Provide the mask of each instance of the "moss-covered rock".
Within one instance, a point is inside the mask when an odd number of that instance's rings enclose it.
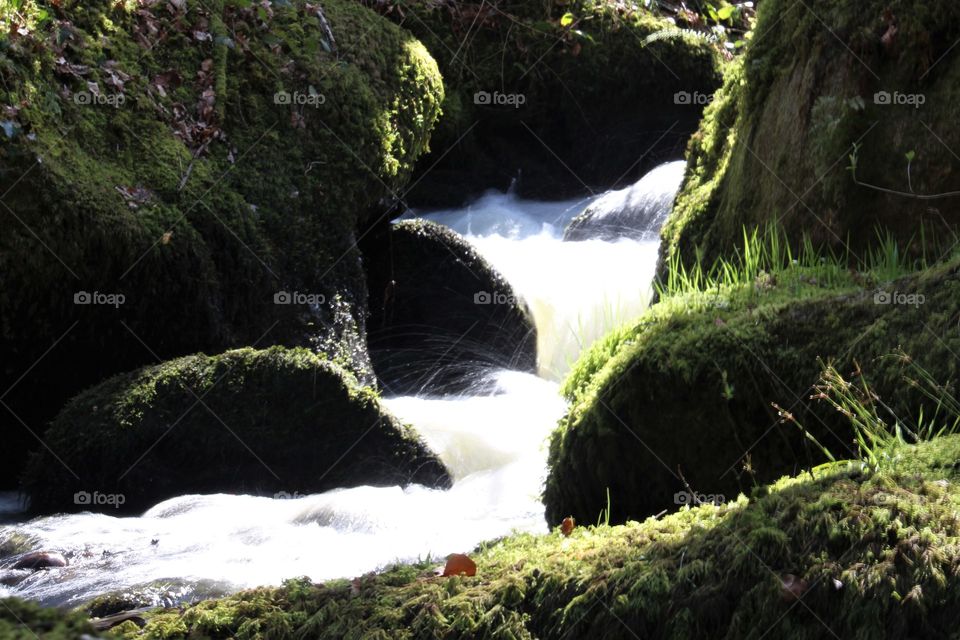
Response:
[[[505,190],[518,177],[517,189],[522,196],[554,199],[632,183],[663,160],[680,158],[690,134],[695,131],[706,99],[720,85],[720,58],[714,45],[690,31],[685,34],[671,22],[634,3],[588,0],[565,2],[530,2],[526,0],[451,2],[416,0],[393,3],[369,0],[417,36],[438,61],[447,87],[443,116],[435,134],[431,153],[423,157],[411,198],[414,204],[451,206],[492,187]],[[688,94],[689,102],[675,100],[676,94]]]
[[[882,286],[879,290],[859,288],[852,279],[825,289],[824,283],[788,285],[768,276],[748,284],[750,299],[730,298],[722,291],[689,298],[668,299],[653,307],[636,325],[615,333],[583,355],[564,388],[573,404],[551,440],[550,467],[545,493],[548,521],[555,523],[568,514],[591,522],[611,500],[614,522],[677,508],[691,488],[698,493],[734,497],[738,492],[823,459],[823,453],[793,424],[782,424],[774,402],[787,411],[837,457],[847,457],[854,451],[852,430],[832,408],[809,397],[822,369],[817,358],[830,361],[846,375],[860,365],[873,389],[898,416],[916,415],[923,399],[904,379],[904,360],[888,356],[900,347],[945,385],[957,379],[960,348],[960,262],[956,261]]]
[[[954,125],[956,105],[960,99],[960,58],[949,54],[960,35],[960,6],[916,0],[848,2],[821,0],[798,6],[787,0],[760,2],[754,36],[744,57],[728,71],[723,89],[707,109],[699,132],[690,140],[687,179],[663,234],[661,273],[676,255],[689,265],[699,248],[708,259],[728,253],[740,239],[741,228],[779,222],[796,242],[806,232],[816,244],[859,252],[874,241],[876,226],[891,230],[904,244],[926,227],[927,239],[943,237],[944,227],[955,228],[960,220],[960,167],[952,150],[960,147],[960,133]],[[856,155],[856,172],[851,172],[851,154]]]
[[[320,5],[297,1],[265,6],[234,2],[131,3],[97,0],[27,3],[0,7],[6,24],[18,23],[0,36],[0,97],[6,106],[1,121],[5,140],[0,152],[0,221],[0,344],[4,409],[0,427],[6,451],[23,452],[70,395],[117,372],[198,351],[214,352],[249,344],[315,347],[362,376],[370,376],[364,348],[364,280],[353,236],[374,204],[403,187],[438,115],[443,96],[442,79],[431,56],[410,34],[353,1],[331,0]],[[0,472],[0,484],[9,484],[23,454],[12,454]],[[274,304],[279,293],[287,292],[295,304]]]
[[[547,535],[519,535],[476,549],[477,577],[437,578],[430,564],[397,567],[356,579],[313,584],[306,578],[290,580],[282,588],[262,588],[184,608],[153,612],[143,631],[129,628],[129,638],[400,638],[611,638],[800,638],[949,637],[955,630],[955,612],[960,600],[955,568],[960,561],[960,521],[957,516],[960,440],[956,436],[888,451],[890,464],[874,473],[846,467],[781,480],[727,505],[690,508],[669,516],[619,526],[577,527],[569,538],[557,531]]]
[[[190,493],[240,492],[263,495],[319,492],[338,487],[418,483],[445,488],[451,482],[444,466],[426,447],[415,433],[383,410],[375,394],[342,369],[304,349],[274,347],[267,350],[240,349],[212,357],[201,355],[189,356],[113,378],[73,399],[54,421],[45,438],[48,447],[32,457],[22,482],[34,509],[43,511],[102,510],[141,510],[170,497]]]
[[[390,393],[416,393],[422,391],[456,391],[475,381],[477,368],[492,367],[536,371],[536,330],[529,310],[510,285],[463,237],[443,225],[423,220],[410,220],[393,225],[384,225],[367,236],[361,244],[367,274],[371,316],[368,322],[368,342],[375,372]]]

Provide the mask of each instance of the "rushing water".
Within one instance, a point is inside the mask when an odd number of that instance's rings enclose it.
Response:
[[[563,227],[591,201],[544,203],[523,201],[507,194],[489,194],[465,209],[426,215],[463,233],[506,277],[532,308],[539,335],[540,376],[512,371],[478,374],[492,377],[493,385],[477,384],[486,395],[387,398],[384,403],[396,416],[414,425],[451,470],[456,482],[448,492],[415,487],[362,487],[283,499],[233,495],[188,495],[165,501],[136,518],[86,513],[43,517],[24,522],[16,522],[17,497],[0,493],[0,548],[13,539],[26,540],[29,548],[58,551],[69,557],[69,567],[39,571],[22,579],[0,569],[0,580],[17,584],[0,587],[0,596],[17,595],[52,605],[76,604],[102,593],[152,584],[171,603],[259,585],[278,584],[285,578],[306,575],[316,580],[359,575],[393,562],[468,551],[478,543],[515,531],[546,531],[539,496],[545,472],[546,439],[566,409],[556,384],[581,349],[614,325],[641,312],[648,303],[657,247],[656,241],[562,242]]]

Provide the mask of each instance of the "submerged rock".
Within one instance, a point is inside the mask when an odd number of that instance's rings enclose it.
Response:
[[[30,552],[14,559],[13,563],[9,568],[15,570],[36,570],[54,567],[63,567],[68,566],[69,562],[60,552],[38,551]]]
[[[368,236],[361,245],[367,274],[371,316],[368,322],[369,348],[375,371],[390,394],[463,391],[477,379],[478,369],[505,368],[534,372],[537,368],[536,332],[530,311],[508,282],[461,236],[443,225],[423,220],[410,220],[393,225],[384,225]]]
[[[854,2],[815,0],[796,12],[792,0],[766,0],[759,4],[755,34],[741,60],[728,71],[724,87],[706,110],[699,132],[693,136],[688,152],[689,170],[673,214],[663,232],[661,273],[677,258],[688,267],[701,255],[707,265],[717,256],[728,255],[742,238],[742,228],[774,223],[782,225],[796,244],[807,233],[815,246],[860,253],[877,242],[876,227],[888,230],[902,243],[953,244],[960,219],[960,162],[953,151],[960,148],[960,130],[955,125],[960,59],[951,52],[960,35],[960,4],[910,0],[894,6],[885,0]]]
[[[696,501],[691,492],[707,501],[731,500],[754,485],[826,460],[823,452],[794,424],[785,423],[773,403],[787,411],[839,460],[856,454],[850,425],[829,404],[810,399],[825,362],[830,362],[845,375],[860,371],[874,393],[897,417],[936,416],[939,408],[908,381],[919,377],[906,358],[892,355],[900,348],[940,384],[951,384],[960,373],[960,336],[956,320],[960,312],[960,261],[885,284],[878,290],[863,290],[851,285],[840,291],[808,285],[801,291],[770,289],[755,295],[749,304],[688,303],[687,299],[667,300],[652,308],[634,327],[617,332],[582,356],[564,387],[572,406],[552,437],[544,498],[548,521],[556,523],[569,514],[581,521],[594,521],[609,505],[611,522],[638,519]]]
[[[638,240],[657,240],[662,225],[669,215],[682,180],[686,164],[683,160],[665,164],[653,170],[632,186],[605,194],[587,207],[585,211],[573,219],[564,231],[564,241],[576,241],[593,239],[611,241],[626,238]]]
[[[314,347],[367,381],[373,380],[364,346],[365,290],[354,234],[372,206],[402,188],[426,145],[443,97],[442,81],[432,57],[411,35],[352,0],[328,0],[320,7],[301,0],[272,4],[185,2],[138,3],[92,0],[42,8],[41,3],[24,3],[20,30],[7,37],[0,59],[0,101],[9,106],[3,117],[5,143],[0,151],[0,187],[5,206],[0,217],[0,388],[6,391],[0,425],[7,461],[0,469],[0,486],[13,486],[26,452],[69,397],[115,373],[200,351],[212,353],[247,344]],[[324,23],[335,33],[336,47],[330,45]]]
[[[271,495],[320,492],[340,487],[418,483],[433,487],[449,487],[448,470],[411,429],[383,410],[376,395],[344,370],[304,349],[272,348],[267,350],[240,349],[215,356],[193,355],[115,377],[75,397],[54,421],[45,439],[49,448],[33,455],[22,480],[33,510],[49,512],[91,510],[112,513],[143,510],[167,498],[185,494],[226,492]]]

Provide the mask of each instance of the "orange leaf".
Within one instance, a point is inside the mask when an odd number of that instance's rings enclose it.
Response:
[[[575,519],[572,516],[568,516],[562,521],[561,530],[564,536],[570,536],[576,525]]]
[[[477,569],[476,564],[467,555],[461,554],[451,554],[448,558],[442,576],[456,576],[460,575],[475,576]]]

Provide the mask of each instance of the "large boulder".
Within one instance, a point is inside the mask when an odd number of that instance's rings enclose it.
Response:
[[[353,1],[331,0],[320,5],[299,1],[268,5],[228,2],[69,2],[25,3],[0,52],[3,146],[0,150],[0,354],[1,432],[8,458],[0,470],[0,486],[12,484],[27,447],[37,447],[45,425],[70,396],[112,374],[189,353],[249,345],[312,346],[371,382],[364,344],[365,283],[353,237],[374,204],[403,187],[423,150],[443,99],[442,79],[431,56],[410,34]]]
[[[674,211],[663,232],[661,274],[675,258],[689,266],[699,253],[706,260],[726,254],[740,241],[743,227],[779,223],[797,243],[805,232],[816,245],[860,253],[876,240],[875,227],[887,229],[901,241],[942,240],[960,223],[960,166],[954,150],[960,148],[960,130],[955,125],[956,104],[960,101],[960,58],[951,51],[960,36],[960,5],[913,0],[892,4],[884,0],[867,0],[855,3],[820,0],[797,5],[790,0],[768,0],[759,4],[757,25],[745,56],[729,71],[723,89],[709,107],[688,151],[688,174]]]
[[[56,418],[45,437],[46,447],[32,457],[22,481],[34,511],[121,510],[136,511],[181,494],[229,492],[265,495],[320,492],[339,487],[418,483],[435,487],[449,487],[450,479],[445,467],[412,430],[384,411],[372,390],[360,385],[351,374],[305,349],[271,348],[267,350],[240,349],[215,356],[193,355],[115,377],[75,397]]]
[[[370,316],[367,324],[370,355],[379,380],[390,393],[449,392],[463,390],[476,381],[478,368],[505,368],[535,372],[537,363],[536,332],[531,313],[506,280],[461,236],[445,226],[425,220],[409,220],[391,225],[382,225],[361,242],[368,281]]]
[[[564,231],[564,241],[576,241],[594,239],[613,241],[623,238],[639,240],[654,240],[658,238],[661,227],[670,213],[684,174],[686,164],[683,160],[662,164],[631,186],[606,193],[588,206],[584,211],[573,219]]]
[[[956,261],[872,290],[848,284],[838,291],[796,281],[779,286],[774,278],[761,278],[758,284],[770,289],[738,304],[709,294],[695,306],[685,299],[664,299],[631,329],[619,330],[584,354],[565,385],[572,406],[552,437],[549,457],[550,469],[544,496],[548,521],[555,522],[572,513],[578,520],[594,521],[610,500],[613,521],[644,517],[689,501],[689,492],[732,499],[741,491],[825,459],[823,451],[809,441],[795,424],[785,424],[773,403],[790,413],[814,438],[840,459],[856,454],[851,428],[828,404],[810,399],[822,369],[818,357],[847,375],[859,368],[883,404],[906,422],[925,405],[927,418],[938,412],[903,376],[920,379],[904,357],[887,357],[901,349],[949,389],[959,372],[960,262]]]
[[[691,134],[696,130],[706,100],[721,84],[721,56],[706,34],[698,34],[633,3],[585,0],[546,3],[512,0],[453,2],[414,0],[397,4],[367,0],[415,34],[439,63],[447,88],[442,117],[435,133],[431,152],[420,161],[416,184],[409,197],[415,206],[456,206],[491,188],[505,190],[518,178],[515,189],[524,198],[558,199],[628,185],[662,162],[680,157]]]

